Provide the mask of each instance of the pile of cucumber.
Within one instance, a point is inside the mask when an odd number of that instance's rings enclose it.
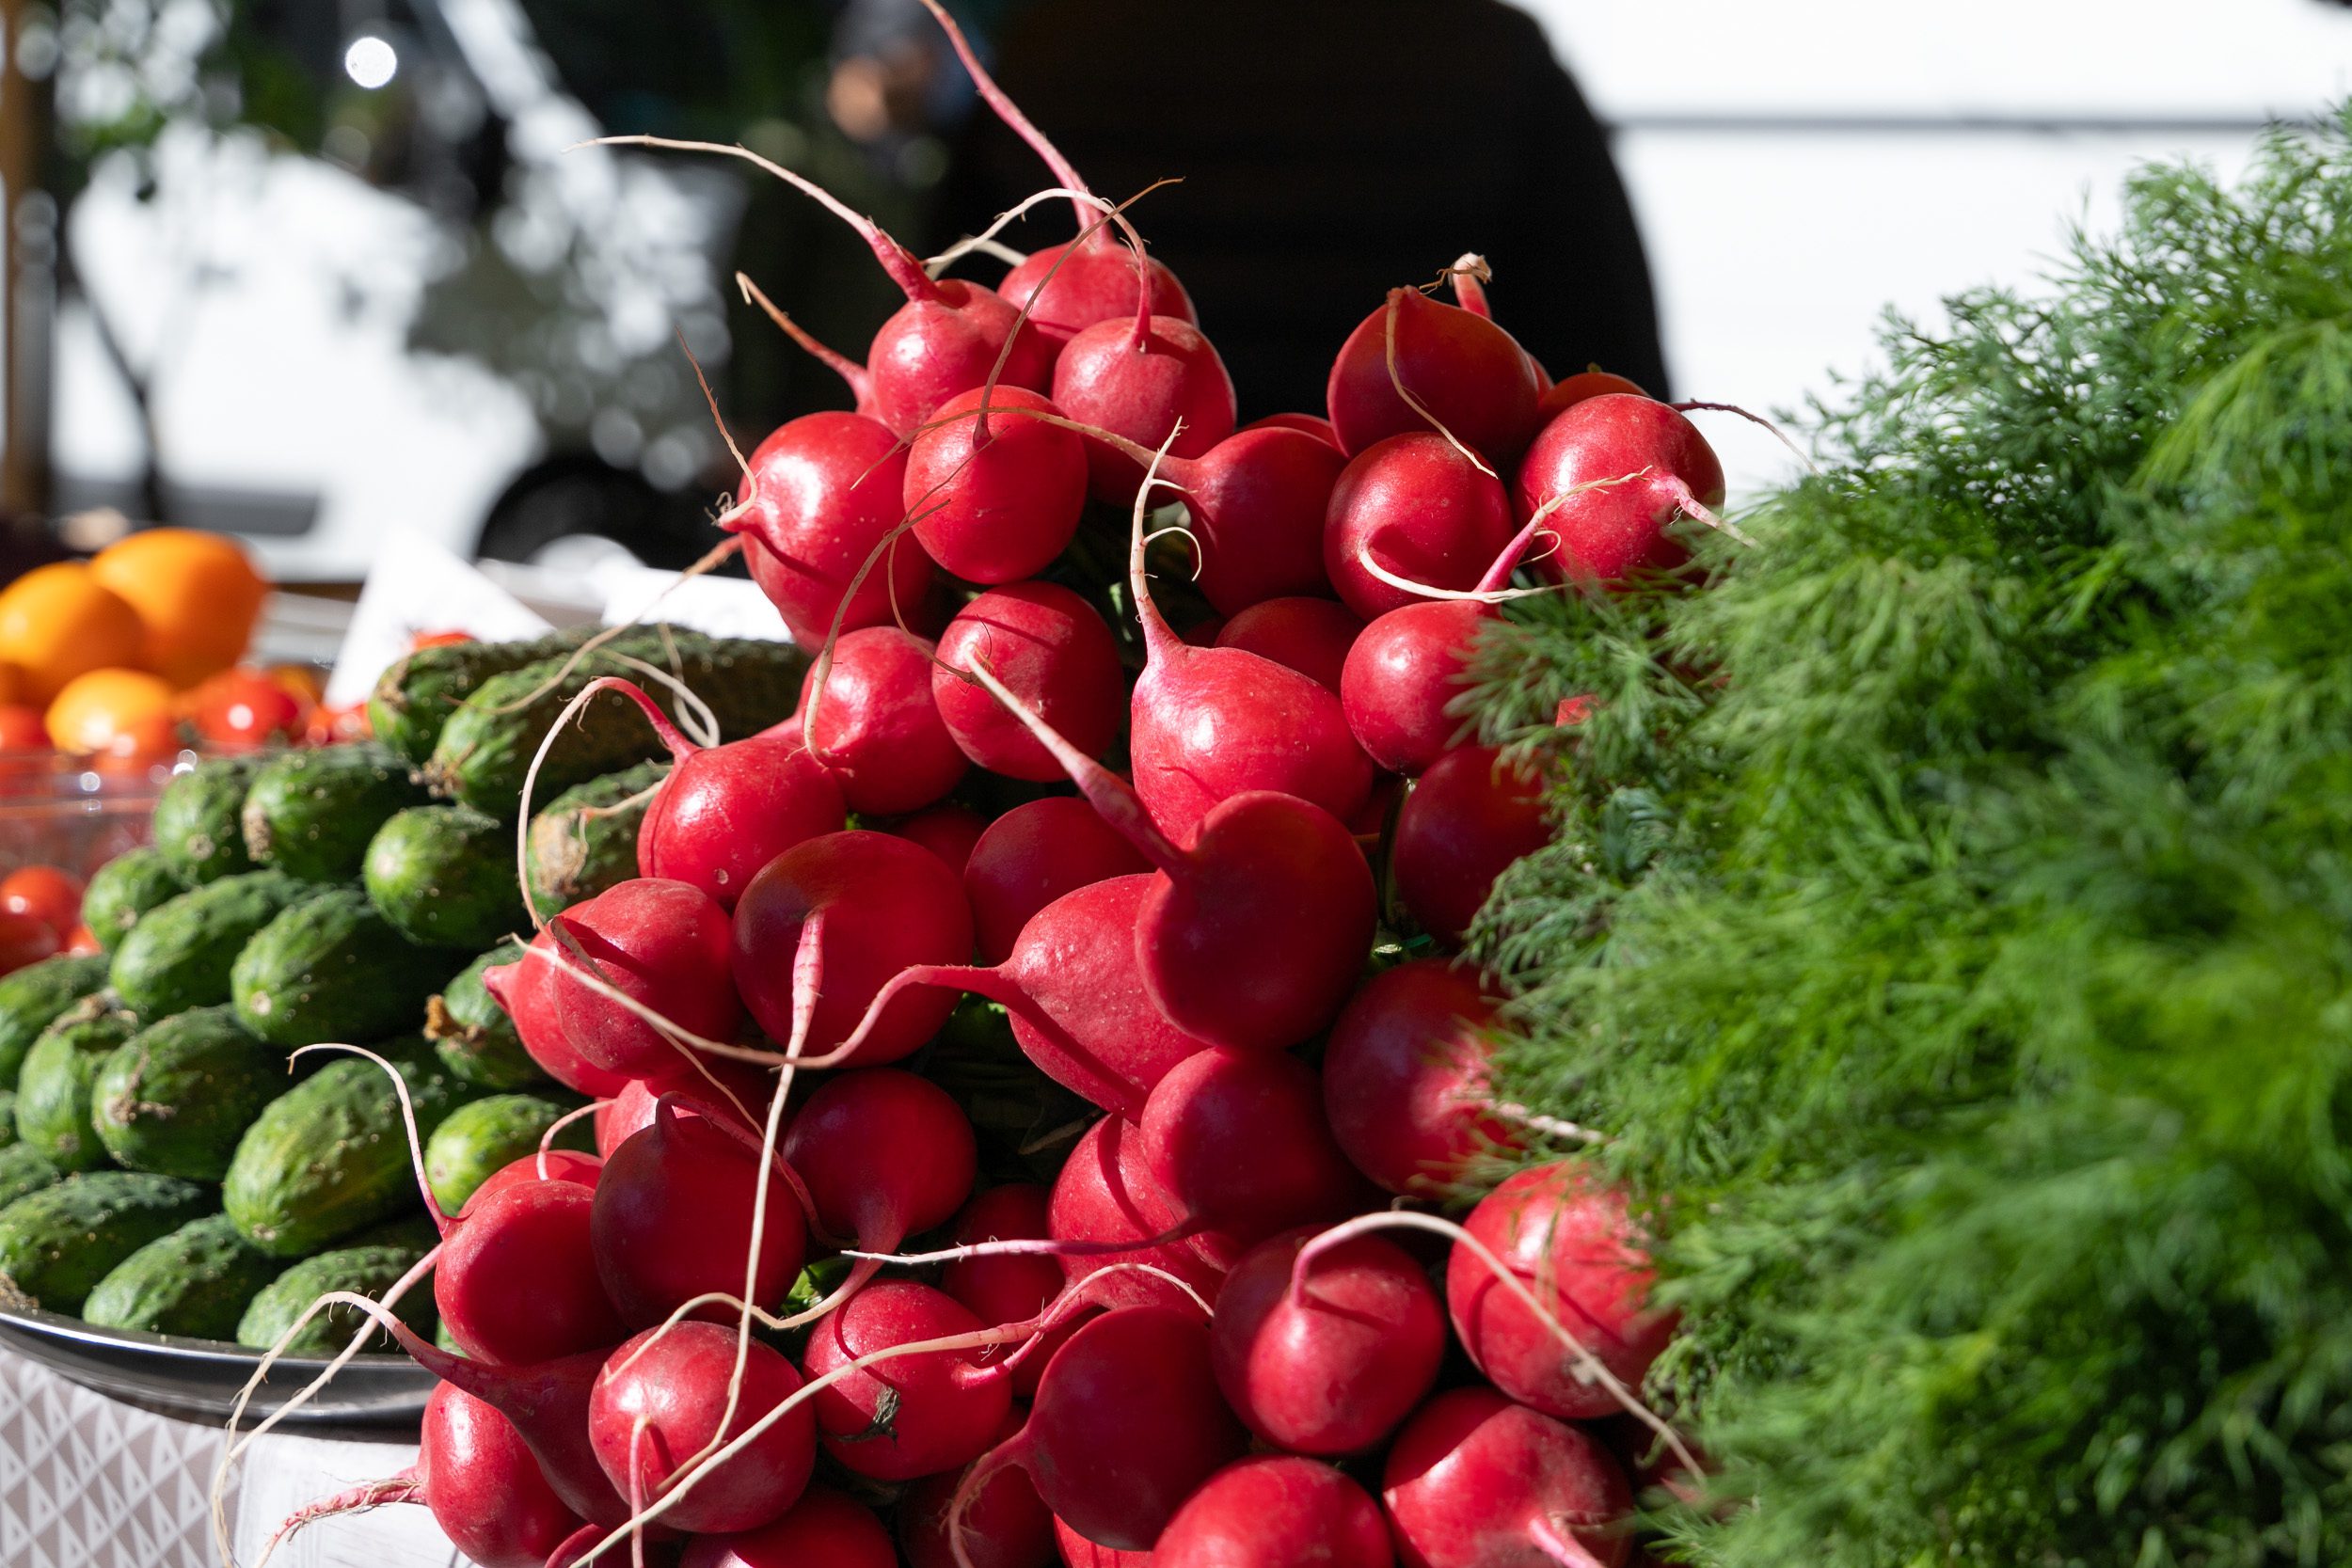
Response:
[[[89,879],[83,919],[104,951],[52,958],[0,979],[0,1302],[75,1315],[103,1325],[269,1347],[326,1291],[378,1295],[417,1264],[437,1240],[417,1188],[395,1085],[376,1061],[302,1046],[360,1042],[398,1071],[416,1118],[436,1202],[452,1214],[490,1173],[528,1152],[580,1099],[546,1079],[483,984],[484,971],[519,956],[511,934],[530,929],[516,870],[522,783],[535,751],[564,705],[599,674],[631,675],[675,712],[677,701],[640,666],[667,671],[707,703],[723,736],[735,739],[791,712],[805,659],[787,644],[721,641],[661,628],[630,632],[581,658],[581,636],[429,647],[388,670],[370,705],[374,741],[207,760],[169,784],[155,809],[152,846],[125,853]],[[618,696],[599,695],[557,739],[539,771],[523,862],[534,904],[549,913],[634,875],[637,825],[667,766],[644,718]],[[314,1316],[288,1348],[296,1354],[331,1354],[358,1324],[342,1307]],[[415,1289],[395,1308],[420,1333],[433,1330],[430,1291]],[[593,1148],[584,1118],[558,1133],[559,1147]]]

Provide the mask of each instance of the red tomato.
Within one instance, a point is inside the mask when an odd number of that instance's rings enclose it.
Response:
[[[411,652],[437,646],[469,642],[476,640],[469,634],[462,631],[447,630],[435,632],[419,632],[412,637],[409,646]]]
[[[78,924],[83,890],[82,880],[55,866],[37,864],[22,868],[0,879],[0,909],[11,913],[30,915],[42,921],[62,937]]]
[[[46,752],[52,750],[43,710],[37,706],[13,705],[0,705],[0,751],[36,751]]]
[[[76,924],[67,935],[64,952],[76,956],[87,956],[103,952],[103,946],[86,926]]]
[[[201,736],[224,747],[257,747],[274,736],[290,736],[303,729],[305,706],[278,682],[252,670],[239,669],[210,678],[194,694],[194,720]]]
[[[310,710],[302,737],[306,745],[320,746],[370,738],[373,732],[365,703],[355,703],[340,706],[319,706]]]
[[[182,748],[178,724],[167,716],[154,713],[128,722],[114,736],[105,750],[94,755],[93,764],[102,772],[117,775],[138,775],[167,760]]]
[[[0,974],[8,974],[56,954],[62,945],[58,933],[44,922],[30,915],[0,911]]]

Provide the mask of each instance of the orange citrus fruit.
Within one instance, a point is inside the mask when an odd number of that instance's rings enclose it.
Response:
[[[140,531],[100,552],[88,566],[95,578],[133,607],[146,629],[142,663],[183,688],[234,664],[247,648],[269,588],[239,545],[224,536],[185,529],[161,528]]]
[[[61,750],[80,753],[103,752],[123,733],[156,718],[170,724],[174,696],[170,684],[158,675],[135,670],[103,669],[82,673],[68,684],[49,705],[44,721],[53,742]]]
[[[138,665],[147,634],[134,607],[100,582],[89,567],[76,562],[58,562],[34,569],[0,592],[0,658],[18,664],[24,675],[23,701],[46,705],[76,676],[96,669]]]

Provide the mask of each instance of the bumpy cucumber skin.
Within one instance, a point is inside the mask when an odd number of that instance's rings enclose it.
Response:
[[[67,1175],[32,1147],[20,1143],[0,1149],[0,1210],[22,1197],[62,1180]]]
[[[667,776],[671,764],[658,759],[600,777],[564,791],[532,816],[527,837],[526,866],[532,905],[543,919],[638,875],[637,839],[655,787]]]
[[[0,1089],[0,1150],[15,1145],[18,1138],[15,1117],[17,1096],[13,1089]]]
[[[418,946],[399,934],[358,888],[322,890],[283,911],[246,942],[232,965],[230,990],[239,1020],[257,1038],[286,1049],[327,1041],[363,1041],[419,1027],[427,999],[444,985],[464,960],[462,953]]]
[[[0,978],[0,1089],[15,1086],[24,1060],[33,1042],[63,1013],[107,984],[107,962],[103,956],[57,956],[25,967]]]
[[[226,1172],[239,1140],[262,1110],[288,1087],[289,1071],[283,1053],[262,1043],[242,1027],[230,1006],[215,1006],[180,1014],[141,1030],[103,1058],[91,1088],[89,1120],[107,1154],[123,1168],[216,1182]]]
[[[317,893],[316,887],[270,870],[207,883],[149,912],[125,937],[113,955],[109,979],[122,1005],[147,1022],[230,1001],[232,966],[248,941],[288,907]]]
[[[375,831],[393,814],[426,799],[423,789],[411,782],[408,765],[384,746],[363,742],[286,752],[268,763],[252,781],[243,805],[241,822],[246,847],[256,863],[268,865],[308,881],[332,883],[357,879]]]
[[[161,794],[152,819],[152,843],[182,883],[190,888],[254,869],[242,832],[241,814],[249,785],[268,758],[253,754],[208,759],[170,782]]]
[[[377,910],[402,934],[417,943],[481,951],[526,925],[514,862],[514,832],[495,818],[463,806],[409,807],[385,821],[368,848],[364,868],[365,886]]]
[[[482,977],[488,968],[521,960],[524,948],[511,941],[479,957],[427,1003],[425,1031],[441,1061],[461,1082],[483,1088],[504,1090],[525,1089],[548,1082],[547,1074],[526,1051],[510,1017],[488,992]]]
[[[127,1013],[109,1007],[103,992],[77,1004],[43,1033],[27,1057],[18,1092],[17,1124],[21,1139],[59,1168],[68,1172],[94,1169],[109,1164],[108,1152],[91,1122],[95,1083],[110,1054],[137,1031],[137,1021]]]
[[[421,766],[430,757],[446,720],[473,689],[490,676],[566,653],[587,640],[589,631],[575,630],[525,641],[493,642],[472,641],[438,645],[411,653],[393,664],[382,674],[367,705],[373,736],[412,766]]]
[[[231,1340],[253,1297],[275,1278],[283,1262],[246,1245],[226,1215],[213,1214],[194,1221],[134,1252],[98,1282],[85,1301],[82,1316],[89,1323],[102,1326],[217,1340]]]
[[[667,669],[672,661],[659,641],[639,633],[588,656],[548,691],[533,696],[562,667],[559,659],[523,668],[485,680],[451,717],[423,772],[436,793],[511,821],[519,808],[522,782],[542,741],[570,700],[598,675],[615,674],[638,680],[665,710],[675,707],[669,689],[622,662],[615,650]],[[783,721],[794,708],[807,657],[789,643],[712,640],[681,632],[674,637],[676,676],[710,706],[724,738],[738,738]],[[661,746],[635,705],[618,693],[607,693],[586,705],[549,747],[533,792],[548,796],[658,754]]]
[[[111,954],[143,915],[184,891],[183,885],[160,849],[148,846],[127,850],[93,872],[87,885],[81,911],[82,921],[105,954]]]
[[[422,1258],[423,1249],[394,1245],[342,1247],[304,1259],[282,1273],[254,1295],[233,1332],[236,1342],[253,1349],[270,1349],[313,1301],[329,1291],[345,1291],[377,1299]],[[316,1314],[284,1348],[286,1355],[329,1357],[342,1352],[362,1322],[359,1310],[338,1303]],[[391,1308],[395,1316],[420,1334],[431,1338],[437,1322],[429,1281],[414,1284]],[[379,1331],[371,1337],[367,1348],[374,1352],[391,1349],[388,1337]]]
[[[280,1258],[299,1258],[370,1226],[400,1215],[420,1204],[396,1095],[381,1068],[360,1057],[333,1062],[269,1104],[241,1139],[221,1186],[223,1205],[248,1242]],[[437,1059],[420,1037],[381,1044],[375,1051],[395,1063],[408,1087],[421,1137],[429,1137],[448,1113],[472,1095]]]
[[[506,1165],[537,1150],[548,1129],[576,1106],[539,1095],[508,1094],[487,1097],[458,1107],[440,1124],[425,1146],[425,1172],[436,1200],[445,1213],[455,1214],[485,1179]],[[558,1132],[553,1148],[595,1151],[592,1119],[584,1117]]]
[[[72,1177],[24,1196],[0,1211],[0,1279],[47,1310],[77,1316],[93,1286],[138,1249],[215,1209],[208,1188],[183,1180],[149,1174],[107,1171]]]

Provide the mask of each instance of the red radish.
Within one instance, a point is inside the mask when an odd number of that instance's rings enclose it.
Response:
[[[1179,633],[1185,644],[1196,647],[1213,647],[1225,623],[1224,617],[1214,613],[1190,623]]]
[[[1465,722],[1446,710],[1463,689],[1470,655],[1481,626],[1498,617],[1492,607],[1466,599],[1409,603],[1377,616],[1351,648],[1343,670],[1340,691],[1352,732],[1375,764],[1392,771],[1418,775],[1447,749]]]
[[[603,1156],[570,1149],[551,1148],[540,1153],[526,1154],[493,1173],[474,1191],[459,1212],[458,1219],[466,1219],[501,1192],[514,1185],[543,1180],[571,1183],[593,1192],[601,1172]]]
[[[1026,1425],[966,1475],[960,1505],[1003,1464],[1021,1465],[1054,1514],[1089,1541],[1128,1551],[1149,1549],[1184,1499],[1211,1474],[1244,1451],[1248,1436],[1216,1393],[1210,1369],[1208,1333],[1196,1311],[1131,1306],[1112,1310],[1085,1324],[1048,1363]]]
[[[737,1436],[800,1389],[803,1379],[785,1355],[755,1339],[741,1342],[734,1329],[690,1322],[637,1335],[614,1350],[596,1380],[589,1409],[590,1435],[598,1460],[619,1492],[642,1502],[655,1501],[693,1457]],[[766,1428],[746,1449],[721,1464],[697,1470],[695,1483],[662,1516],[672,1528],[696,1533],[723,1533],[755,1528],[778,1518],[800,1498],[815,1465],[815,1430],[805,1403]],[[729,1404],[739,1352],[741,1371],[739,1399]]]
[[[703,1064],[719,1082],[715,1085],[695,1068],[656,1078],[633,1080],[596,1115],[596,1132],[599,1152],[608,1158],[627,1138],[653,1122],[658,1102],[666,1097],[678,1115],[721,1118],[756,1136],[775,1081],[746,1063],[715,1059]]]
[[[1238,648],[1193,648],[1178,639],[1151,598],[1145,565],[1141,503],[1132,522],[1128,579],[1145,646],[1146,664],[1132,691],[1130,745],[1136,790],[1160,830],[1182,847],[1192,845],[1210,808],[1246,791],[1278,791],[1343,818],[1361,805],[1371,789],[1371,768],[1346,729],[1337,699],[1309,677]]]
[[[849,1037],[883,985],[911,965],[961,963],[972,951],[971,921],[960,879],[934,855],[906,839],[860,829],[812,839],[778,856],[754,879],[734,912],[734,975],[746,1005],[761,1027],[796,1055],[818,1058]],[[913,1053],[943,1027],[955,1004],[951,995],[918,992],[896,997],[866,1035],[854,1064],[897,1060]]]
[[[941,404],[929,426],[912,436],[902,497],[916,539],[940,565],[956,577],[981,583],[1008,583],[1031,577],[1057,558],[1074,533],[1087,499],[1088,459],[1078,436],[1057,424],[1025,416],[1030,412],[1060,416],[1064,411],[1043,396],[1016,387],[993,387],[962,392]]]
[[[1166,446],[1171,456],[1197,458],[1234,433],[1237,402],[1230,373],[1207,339],[1188,319],[1152,314],[1147,304],[1129,321],[1104,320],[1079,331],[1063,348],[1054,373],[1053,401],[1068,418],[1123,437],[1149,450]],[[1135,460],[1107,442],[1085,438],[1089,494],[1098,500],[1123,505],[1134,499],[1144,472]]]
[[[975,661],[981,662],[1083,752],[1099,755],[1115,738],[1126,710],[1126,682],[1116,641],[1102,616],[1078,594],[1051,582],[1034,581],[1010,584],[980,594],[957,613],[941,636],[930,678],[932,701],[956,743],[973,763],[1001,775],[1038,783],[1061,779],[1060,766],[1023,725],[964,674]]]
[[[972,909],[978,956],[985,964],[1000,964],[1011,954],[1024,927],[1040,911],[1068,892],[1118,876],[1148,872],[1150,864],[1084,800],[1066,797],[1049,797],[1017,806],[1000,816],[981,835],[963,869],[965,891]]]
[[[912,615],[925,603],[937,571],[914,539],[899,536],[852,592],[852,581],[902,520],[906,451],[887,425],[860,414],[826,412],[803,416],[778,428],[754,451],[737,506],[722,525],[746,539],[745,564],[801,647],[813,653],[823,645],[838,617],[845,632],[893,624],[900,611]]]
[[[1241,427],[1245,431],[1280,428],[1299,431],[1325,441],[1335,449],[1339,446],[1338,438],[1328,420],[1319,416],[1298,413],[1279,413],[1260,419]]]
[[[433,1292],[441,1323],[461,1349],[480,1360],[505,1365],[536,1363],[612,1345],[627,1332],[601,1282],[590,1235],[595,1189],[564,1180],[524,1180],[506,1184],[481,1202],[469,1201],[462,1218],[449,1228],[435,1273]]]
[[[855,413],[873,418],[875,410],[871,377],[864,367],[818,340],[777,306],[740,270],[734,276],[744,301],[758,304],[772,322],[807,354],[834,372],[842,379],[852,396]]]
[[[857,1370],[818,1390],[811,1403],[827,1455],[851,1473],[883,1481],[902,1481],[958,1468],[988,1450],[1005,1422],[1010,1404],[1010,1374],[1001,1364],[983,1361],[995,1349],[911,1354]],[[989,1326],[946,1293],[914,1281],[891,1280],[867,1284],[816,1325],[803,1355],[811,1379],[823,1377],[877,1350],[977,1331]]]
[[[591,683],[591,689],[617,689],[636,702],[675,760],[647,806],[637,834],[637,862],[641,877],[689,882],[728,911],[754,874],[783,850],[809,838],[842,830],[847,816],[838,784],[804,749],[798,726],[787,723],[730,744],[705,749],[689,741],[643,690],[628,681],[607,676]]]
[[[1584,1432],[1515,1404],[1487,1387],[1466,1387],[1440,1394],[1422,1407],[1397,1438],[1385,1463],[1382,1499],[1405,1568],[1531,1568],[1549,1563],[1569,1568],[1617,1568],[1630,1555],[1632,1496],[1623,1471],[1602,1444]]]
[[[962,777],[967,763],[940,716],[931,695],[932,643],[893,626],[874,626],[843,635],[834,644],[830,663],[820,659],[804,678],[801,711],[806,750],[834,776],[847,807],[863,815],[892,816],[922,809],[946,796]]]
[[[1241,648],[1306,675],[1337,696],[1341,694],[1343,670],[1352,646],[1364,628],[1364,622],[1344,606],[1324,598],[1291,596],[1259,602],[1235,613],[1217,633],[1216,646]]]
[[[945,804],[932,807],[902,821],[891,830],[895,834],[926,847],[960,877],[965,871],[972,852],[989,823],[976,812],[958,805]]]
[[[1062,1562],[1068,1568],[1150,1568],[1152,1554],[1148,1552],[1125,1552],[1095,1544],[1079,1535],[1061,1520],[1054,1521],[1055,1543]]]
[[[1586,1175],[1571,1161],[1517,1172],[1479,1203],[1463,1227],[1530,1285],[1573,1336],[1626,1387],[1636,1390],[1675,1333],[1677,1315],[1647,1304],[1653,1277],[1620,1191]],[[1563,1418],[1581,1419],[1614,1414],[1624,1406],[1618,1395],[1598,1380],[1579,1376],[1579,1360],[1498,1281],[1489,1266],[1457,1242],[1447,1267],[1447,1296],[1454,1329],[1475,1364],[1500,1389],[1520,1403]]]
[[[622,1143],[609,1158],[595,1193],[591,1231],[597,1271],[623,1321],[633,1327],[650,1326],[691,1299],[709,1292],[734,1296],[743,1293],[761,1166],[757,1153],[715,1123],[680,1113],[667,1100],[657,1106],[655,1122]],[[783,1300],[802,1268],[807,1245],[801,1204],[782,1173],[769,1169],[753,1305],[771,1307]],[[735,1309],[710,1303],[697,1316],[732,1322]]]
[[[1325,1119],[1316,1072],[1287,1053],[1215,1049],[1196,1053],[1172,1069],[1152,1091],[1139,1124],[1146,1156],[1157,1183],[1193,1222],[1223,1238],[1237,1251],[1291,1227],[1340,1219],[1371,1206],[1375,1193],[1343,1156]]]
[[[1216,1377],[1227,1401],[1260,1441],[1292,1451],[1338,1457],[1373,1449],[1395,1430],[1433,1386],[1448,1348],[1445,1314],[1420,1264],[1401,1247],[1377,1236],[1354,1236],[1319,1255],[1306,1277],[1294,1281],[1294,1265],[1311,1233],[1300,1230],[1267,1240],[1236,1263],[1217,1299],[1211,1330]]]
[[[1545,427],[1518,467],[1516,497],[1522,517],[1551,505],[1547,529],[1560,541],[1559,569],[1570,578],[1613,584],[1640,571],[1669,571],[1685,563],[1689,551],[1666,531],[1678,515],[1713,526],[1725,527],[1714,510],[1724,502],[1724,483],[1720,461],[1693,425],[1672,406],[1630,393],[1605,393],[1577,402]]]
[[[548,983],[554,1024],[572,1052],[592,1066],[633,1077],[672,1072],[690,1066],[684,1048],[619,1003],[588,988],[571,970],[583,970],[688,1033],[708,1039],[728,1040],[741,1020],[741,1008],[729,976],[730,927],[726,913],[707,893],[685,881],[641,877],[624,881],[548,919],[553,946],[571,968],[553,972]]]
[[[1491,271],[1484,257],[1470,252],[1459,259],[1447,271],[1458,306],[1472,314],[1492,321],[1495,314],[1486,293],[1486,284],[1491,281]],[[1555,383],[1540,361],[1531,353],[1526,357],[1539,395],[1548,393]]]
[[[968,1198],[975,1180],[977,1144],[968,1117],[946,1093],[928,1081],[896,1069],[869,1069],[842,1073],[826,1082],[795,1116],[784,1138],[784,1155],[808,1188],[819,1227],[833,1237],[853,1240],[861,1252],[891,1252],[908,1236],[946,1222]],[[860,1265],[864,1275],[874,1272],[870,1263]]]
[[[1517,1131],[1492,1115],[1487,1079],[1490,1048],[1484,1035],[1493,1023],[1497,1005],[1484,993],[1475,974],[1437,959],[1418,959],[1395,966],[1365,984],[1335,1022],[1326,1046],[1323,1075],[1325,1105],[1332,1132],[1355,1166],[1391,1194],[1438,1196],[1459,1185],[1467,1163],[1479,1155],[1518,1148]]]
[[[1328,592],[1322,544],[1330,496],[1347,462],[1333,445],[1295,430],[1262,429],[1237,434],[1195,461],[1164,460],[1159,474],[1179,487],[1190,517],[1189,529],[1197,543],[1197,586],[1219,612],[1228,615],[1265,599],[1290,595],[1319,595]]]
[[[991,1327],[1026,1322],[1038,1316],[1062,1293],[1066,1276],[1061,1263],[1054,1257],[1035,1254],[997,1254],[957,1259],[947,1264],[939,1281],[940,1288]],[[951,1244],[960,1246],[1002,1240],[1043,1240],[1052,1238],[1048,1190],[1032,1183],[1007,1183],[978,1193],[957,1218],[950,1236]],[[1031,1394],[1051,1352],[1082,1320],[1073,1314],[1047,1333],[1013,1371],[1012,1391],[1017,1398]]]
[[[994,968],[914,964],[901,971],[877,991],[865,1022],[839,1047],[853,1060],[869,1060],[870,1040],[884,1033],[907,991],[941,986],[981,994],[1007,1006],[1016,1040],[1034,1065],[1052,1078],[1092,1102],[1132,1118],[1140,1117],[1144,1098],[1175,1065],[1210,1043],[1175,1027],[1152,1002],[1140,965],[1136,940],[1142,910],[1152,896],[1152,878],[1133,874],[1082,886],[1041,909],[1024,928],[1009,958]]]
[[[1063,1271],[1073,1284],[1116,1263],[1142,1263],[1172,1274],[1206,1300],[1216,1300],[1224,1271],[1209,1259],[1196,1240],[1175,1241],[1165,1239],[1184,1218],[1172,1198],[1156,1183],[1143,1153],[1141,1136],[1132,1125],[1113,1116],[1095,1124],[1075,1145],[1056,1180],[1049,1200],[1049,1227],[1054,1240],[1097,1245],[1125,1242],[1146,1243],[1116,1254],[1093,1252],[1062,1257]],[[1186,1301],[1181,1290],[1149,1275],[1129,1272],[1109,1276],[1095,1288],[1099,1298],[1117,1306],[1174,1305]]]
[[[530,944],[534,953],[512,963],[494,966],[484,973],[485,987],[508,1014],[528,1053],[548,1075],[566,1087],[596,1099],[610,1099],[628,1086],[630,1076],[591,1063],[572,1046],[557,1010],[554,983],[562,974],[555,962],[540,955],[560,955],[552,927],[541,930]]]
[[[824,1484],[811,1484],[785,1515],[755,1530],[732,1535],[698,1537],[688,1544],[678,1568],[898,1568],[888,1532],[869,1510]]]
[[[1330,496],[1323,542],[1325,568],[1330,583],[1347,606],[1367,620],[1425,597],[1401,582],[1456,592],[1474,589],[1518,532],[1509,494],[1501,479],[1480,469],[1442,436],[1425,432],[1394,436],[1359,452],[1340,477]]]
[[[970,1568],[1053,1568],[1057,1561],[1053,1519],[1024,1471],[1001,1468],[977,1490],[959,1521],[958,1539]],[[946,1472],[916,1481],[902,1497],[897,1507],[898,1537],[910,1568],[960,1568],[948,1537],[948,1513],[962,1478],[961,1472]],[[1015,1406],[997,1436],[1003,1439],[1017,1430],[1025,1412]]]
[[[1498,877],[1513,863],[1550,843],[1552,831],[1540,780],[1524,768],[1503,768],[1495,748],[1465,746],[1444,753],[1422,773],[1400,811],[1391,848],[1391,865],[1398,895],[1418,924],[1443,941],[1457,942],[1486,899]]]
[[[1569,406],[1592,397],[1607,394],[1625,394],[1641,397],[1649,395],[1639,385],[1627,378],[1592,367],[1561,379],[1544,393],[1538,404],[1539,426],[1548,424]]]
[[[1391,1568],[1394,1559],[1381,1511],[1370,1496],[1340,1471],[1316,1461],[1285,1455],[1244,1459],[1213,1476],[1195,1492],[1170,1520],[1151,1552],[1154,1568],[1289,1568],[1311,1562],[1335,1568]]]
[[[1494,465],[1516,458],[1535,433],[1539,391],[1533,364],[1512,335],[1478,314],[1431,299],[1416,289],[1395,289],[1343,343],[1327,380],[1327,394],[1330,420],[1343,451],[1353,457],[1390,436],[1441,428]]]
[[[1314,1034],[1333,1018],[1360,974],[1375,919],[1371,872],[1349,830],[1330,814],[1306,800],[1259,788],[1234,795],[1208,811],[1190,851],[1178,850],[1155,827],[1136,791],[1062,741],[983,670],[975,673],[1055,752],[1091,804],[1160,868],[1146,892],[1135,933],[1147,994],[1172,1025],[1207,1042],[1247,1049],[1284,1049]],[[1260,664],[1252,655],[1212,650]]]
[[[553,1490],[515,1425],[496,1408],[448,1382],[437,1385],[424,1405],[417,1469],[424,1501],[453,1547],[479,1568],[537,1568],[582,1522]]]

